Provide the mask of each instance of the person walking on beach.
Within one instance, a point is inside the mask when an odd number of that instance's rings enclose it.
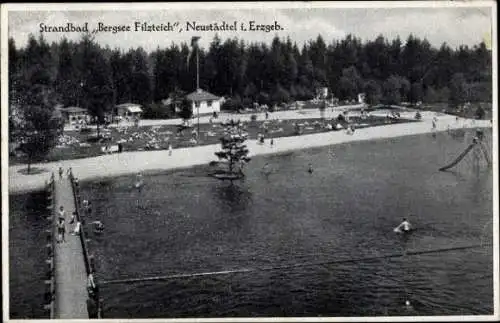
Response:
[[[67,171],[67,177],[69,178],[72,173],[72,169],[70,166]]]
[[[273,147],[274,145],[274,141],[271,137],[270,144],[270,146]]]
[[[173,144],[169,143],[168,148],[168,155],[171,156],[172,156],[172,145]]]
[[[62,167],[59,167],[59,178],[62,179],[63,173],[64,172]]]

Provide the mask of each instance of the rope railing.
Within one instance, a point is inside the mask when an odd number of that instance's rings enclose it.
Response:
[[[82,248],[87,276],[88,278],[90,275],[94,276],[95,270],[94,265],[89,255],[89,251],[86,236],[84,222],[81,216],[80,209],[81,211],[81,200],[79,192],[79,186],[77,178],[75,178],[71,169],[69,172],[69,178],[71,182],[72,187],[75,206],[75,215],[76,221],[80,222],[80,230],[79,234]],[[101,307],[99,296],[98,288],[93,289],[94,295],[88,294],[89,299],[93,299],[97,306],[100,319]],[[95,285],[95,278],[93,278],[94,283]]]
[[[333,265],[333,264],[339,264],[366,262],[390,258],[399,258],[407,256],[411,256],[422,255],[455,251],[482,248],[494,245],[491,243],[481,243],[482,244],[434,249],[409,251],[401,253],[390,254],[359,258],[341,259],[330,260],[314,262],[304,262],[296,264],[289,264],[277,266],[270,266],[247,268],[208,272],[188,273],[174,274],[159,276],[142,277],[118,279],[103,281],[101,285],[141,283],[139,282],[157,281],[188,278],[196,277],[224,275],[267,271],[287,270],[298,268]]]
[[[75,178],[72,172],[70,172],[69,177],[72,185],[74,201],[75,205],[75,217],[77,222],[83,223],[82,218],[80,212],[80,206],[79,195],[77,189],[78,189],[75,184]],[[90,264],[89,256],[87,247],[86,242],[86,235],[82,226],[79,233],[82,246],[84,259],[87,275],[91,274],[92,270]]]

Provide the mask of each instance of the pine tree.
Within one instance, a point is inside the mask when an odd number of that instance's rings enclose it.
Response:
[[[114,91],[114,87],[112,83],[112,69],[109,61],[104,57],[102,48],[89,35],[85,35],[82,40],[81,44],[82,50],[82,62],[86,69],[86,73],[83,78],[83,82],[82,91],[84,95],[82,104],[97,121],[97,135],[100,136],[99,127],[102,124],[107,113],[111,111],[113,105]]]
[[[188,125],[191,118],[192,118],[193,114],[193,110],[191,102],[184,97],[182,100],[181,107],[179,114],[179,116],[183,119],[184,125]],[[175,100],[178,98],[177,97],[173,99]]]
[[[75,56],[74,56],[72,44],[64,37],[58,47],[58,54],[57,75],[55,87],[56,92],[61,95],[61,103],[66,106],[78,104],[78,98],[80,87],[79,73],[76,72]]]
[[[244,176],[242,169],[243,165],[249,162],[250,158],[248,157],[249,151],[245,143],[247,139],[247,134],[242,129],[239,121],[231,120],[225,129],[224,135],[220,138],[221,142],[222,150],[215,153],[215,155],[220,159],[228,160],[228,170],[223,174],[219,174],[218,178],[223,179],[239,179]]]
[[[377,98],[378,91],[392,75],[400,77],[402,81],[399,91],[387,91],[392,97],[388,101],[409,101],[414,103],[431,99],[446,102],[450,94],[454,105],[464,100],[481,102],[492,101],[492,53],[484,43],[471,47],[464,46],[454,49],[445,44],[436,48],[432,47],[427,40],[410,35],[404,43],[398,38],[390,40],[381,36],[365,43],[352,35],[326,43],[321,36],[307,42],[300,48],[289,39],[283,40],[275,37],[270,44],[259,42],[249,44],[235,38],[222,41],[217,35],[206,50],[200,49],[200,86],[217,95],[235,98],[239,96],[247,104],[252,101],[267,103],[268,99],[281,95],[275,92],[281,88],[289,92],[291,99],[307,100],[312,98],[318,87],[328,86],[339,99],[354,99],[368,81]],[[30,36],[25,47],[17,49],[14,40],[9,40],[9,89],[11,104],[22,105],[32,84],[44,84],[52,88],[57,103],[81,105],[90,109],[93,116],[99,118],[113,105],[130,101],[145,104],[164,99],[177,88],[186,92],[193,91],[196,77],[195,58],[192,54],[189,68],[185,61],[190,50],[186,43],[174,44],[166,48],[159,47],[154,53],[147,54],[141,47],[124,52],[100,46],[88,34],[77,43],[65,40],[49,45],[43,40]],[[459,73],[463,75],[464,86],[453,76]],[[463,87],[469,89],[466,98],[461,98]]]

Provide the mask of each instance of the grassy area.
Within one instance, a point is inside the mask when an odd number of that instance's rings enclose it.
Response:
[[[86,134],[79,131],[66,131],[61,139],[61,144],[54,148],[45,159],[44,162],[100,156],[104,154],[101,149],[107,144],[116,145],[121,141],[124,151],[167,150],[170,143],[173,148],[189,147],[197,145],[192,142],[193,132],[198,128],[195,123],[192,128],[187,128],[180,132],[178,131],[179,127],[175,125],[171,125],[118,128],[110,128],[106,130],[112,138],[108,141],[96,141],[95,133]],[[243,122],[244,129],[248,134],[248,139],[257,139],[259,134],[264,134],[266,138],[297,136],[295,123],[299,124],[303,134],[309,134],[332,131],[325,126],[329,124],[333,124],[333,120],[301,119],[299,120],[276,120]],[[383,117],[369,116],[364,119],[360,117],[350,117],[350,124],[354,125],[357,129],[395,123],[412,122],[416,120],[398,119],[390,119]],[[219,143],[219,139],[223,132],[224,128],[221,124],[200,124],[200,132],[201,136],[200,145],[207,145]],[[9,160],[11,165],[15,164],[26,163],[26,158],[19,156],[11,156]]]

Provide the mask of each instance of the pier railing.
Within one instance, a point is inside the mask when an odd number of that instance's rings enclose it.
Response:
[[[72,171],[70,171],[69,176],[73,190],[73,194],[75,206],[75,220],[81,223],[79,235],[82,247],[87,277],[92,274],[93,277],[95,272],[94,264],[89,254],[85,229],[84,220],[81,215],[81,198],[79,188],[79,184],[78,180],[74,175]],[[94,296],[89,293],[88,297],[94,300],[98,308],[99,318],[101,318],[101,306],[99,297],[99,293],[94,293]]]
[[[46,275],[44,283],[45,287],[44,302],[44,310],[49,312],[48,315],[50,319],[54,319],[55,297],[55,276],[54,257],[55,243],[57,235],[56,228],[56,209],[54,206],[55,182],[55,176],[53,172],[48,182],[46,182],[47,204],[47,208],[48,214],[47,219],[49,223],[49,229],[46,230],[46,245],[47,257],[45,262],[47,266]]]

